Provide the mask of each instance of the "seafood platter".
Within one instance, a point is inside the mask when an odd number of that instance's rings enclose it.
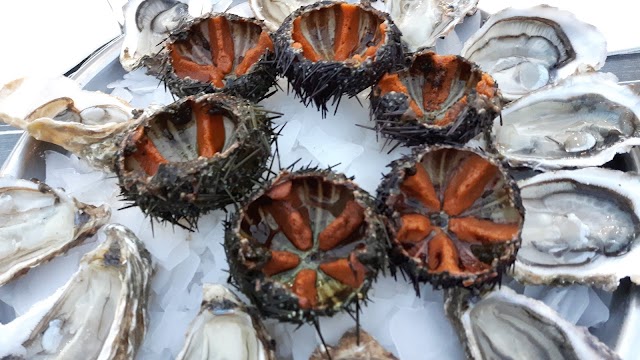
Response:
[[[394,0],[357,2],[296,0],[215,1],[132,0],[124,6],[124,34],[95,53],[71,77],[17,78],[0,89],[0,120],[26,131],[1,171],[0,200],[0,359],[561,359],[633,359],[640,283],[640,178],[635,147],[640,145],[640,93],[602,70],[607,56],[606,39],[597,29],[564,10],[545,5],[483,13],[475,0]]]

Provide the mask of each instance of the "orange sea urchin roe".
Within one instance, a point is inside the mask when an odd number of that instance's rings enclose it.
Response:
[[[194,107],[197,129],[197,141],[198,155],[209,158],[212,157],[223,149],[225,141],[225,136],[224,119],[222,114],[210,114],[207,105],[195,104]]]
[[[146,135],[143,127],[140,127],[134,131],[133,140],[136,145],[137,150],[131,155],[137,162],[147,175],[152,176],[156,174],[160,164],[164,164],[168,162],[161,154],[153,143]]]

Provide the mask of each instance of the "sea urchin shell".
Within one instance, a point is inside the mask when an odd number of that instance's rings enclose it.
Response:
[[[164,79],[173,93],[179,96],[194,95],[203,92],[223,92],[255,101],[260,100],[275,83],[276,73],[273,57],[273,43],[268,31],[260,20],[242,18],[231,14],[213,14],[193,21],[186,27],[172,34],[167,49],[167,58],[164,69]]]
[[[331,315],[346,308],[363,299],[378,271],[383,265],[386,236],[383,223],[375,212],[373,199],[346,177],[331,172],[308,169],[292,173],[284,172],[274,179],[271,184],[254,195],[234,216],[227,229],[225,240],[225,246],[234,282],[252,301],[264,315],[292,322],[311,321],[320,315]]]
[[[520,241],[524,210],[515,182],[507,175],[501,164],[494,159],[475,151],[446,146],[415,149],[412,155],[393,162],[391,172],[385,176],[378,190],[383,209],[388,217],[387,227],[393,244],[390,260],[400,267],[416,285],[423,281],[429,281],[436,287],[446,287],[455,286],[476,287],[497,282],[505,268],[513,263]]]
[[[383,13],[365,5],[330,1],[323,1],[312,5],[302,7],[287,17],[275,36],[276,59],[279,72],[287,77],[293,89],[306,105],[312,102],[326,115],[328,101],[332,99],[335,105],[343,94],[353,97],[363,90],[377,82],[383,74],[403,62],[400,33],[387,14]]]
[[[442,56],[429,51],[424,51],[413,55],[408,69],[392,74],[386,74],[374,88],[371,94],[371,114],[376,123],[376,128],[383,136],[401,141],[409,146],[424,144],[433,144],[444,141],[460,143],[465,143],[483,130],[488,129],[493,119],[501,112],[501,100],[497,86],[491,76],[483,72],[474,64],[461,57],[450,55]]]
[[[147,215],[177,224],[183,219],[187,221],[187,227],[192,228],[201,213],[223,207],[238,200],[253,188],[255,181],[264,174],[271,151],[271,144],[274,137],[270,122],[269,113],[248,101],[221,94],[208,94],[197,97],[186,97],[151,114],[145,115],[142,125],[132,131],[124,140],[116,160],[116,171],[119,177],[123,198],[135,202]]]

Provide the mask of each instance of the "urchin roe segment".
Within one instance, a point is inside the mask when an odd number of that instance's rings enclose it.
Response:
[[[482,275],[484,280],[497,276],[496,267],[505,255],[508,259],[510,254],[500,254],[505,244],[518,238],[523,219],[519,212],[515,210],[504,174],[490,161],[471,151],[446,148],[427,152],[415,166],[416,170],[409,166],[399,187],[404,196],[398,198],[394,206],[400,214],[396,221],[397,227],[395,238],[396,245],[423,270],[431,274],[447,274],[462,279],[463,286],[474,284],[476,277]],[[443,206],[425,206],[425,197],[430,204],[435,197]],[[494,254],[488,260],[486,254]]]
[[[146,126],[137,128],[126,142],[136,151],[125,151],[125,168],[130,171],[140,169],[150,176],[155,175],[161,164],[185,162],[194,160],[200,157],[210,158],[225,151],[226,140],[232,136],[235,130],[234,115],[221,107],[217,103],[204,100],[197,102],[191,98],[184,101],[176,103],[152,115]]]
[[[313,62],[324,60],[329,61],[348,62],[358,64],[374,57],[379,48],[385,43],[387,27],[383,19],[374,13],[355,4],[337,4],[323,8],[312,10],[297,17],[292,23],[292,48],[301,50],[304,57]]]
[[[269,34],[258,25],[250,21],[242,20],[230,20],[223,16],[214,16],[194,25],[188,30],[184,38],[180,38],[168,45],[169,54],[174,72],[180,78],[190,78],[197,81],[210,83],[219,89],[225,86],[224,80],[228,75],[233,74],[239,76],[247,74],[253,65],[258,62],[268,50],[273,50],[273,44]],[[241,38],[234,41],[235,37]]]
[[[350,189],[344,185],[333,183],[319,176],[295,176],[288,174],[279,179],[261,196],[246,207],[246,214],[240,223],[244,234],[251,237],[255,246],[263,246],[269,249],[270,257],[262,269],[263,274],[271,280],[280,282],[288,286],[297,297],[301,309],[332,306],[337,301],[345,301],[341,297],[347,296],[361,286],[369,272],[368,268],[359,262],[357,255],[366,246],[362,241],[367,223],[365,219],[365,209],[355,199]]]

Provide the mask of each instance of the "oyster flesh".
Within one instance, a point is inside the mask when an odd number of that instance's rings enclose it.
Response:
[[[176,360],[200,359],[219,360],[275,360],[274,344],[257,314],[249,310],[236,295],[221,285],[213,284],[203,284],[203,300],[200,312],[192,323],[188,332],[185,345]]]
[[[600,359],[619,359],[618,355],[602,343],[585,328],[576,326],[567,321],[544,303],[518,294],[505,286],[498,291],[493,291],[479,298],[473,297],[470,292],[463,289],[450,290],[446,295],[445,309],[448,316],[453,323],[464,346],[468,359],[565,359],[569,360]]]
[[[317,348],[311,355],[310,360],[322,360],[327,359],[327,350],[332,360],[397,360],[397,357],[383,348],[373,337],[363,330],[358,330],[354,328],[346,332],[335,347],[329,347],[326,351],[322,345]]]
[[[107,239],[97,248],[83,257],[79,269],[61,290],[56,293],[53,305],[22,342],[23,352],[9,355],[10,359],[133,359],[146,331],[147,320],[146,307],[152,269],[150,255],[143,245],[131,231],[121,225],[112,224],[105,227]]]
[[[476,63],[485,71],[491,74],[497,81],[504,97],[509,100],[516,99],[530,92],[579,72],[597,70],[604,65],[607,53],[605,37],[594,26],[582,22],[569,12],[545,5],[540,5],[526,9],[518,9],[508,8],[493,15],[476,34],[466,41],[461,52],[462,56]]]
[[[402,40],[412,52],[422,48],[434,47],[437,39],[444,36],[454,29],[455,25],[462,21],[467,14],[472,15],[475,11],[479,0],[386,0],[386,10],[389,14],[402,33]]]
[[[494,119],[492,146],[513,166],[526,166],[541,170],[574,167],[599,166],[611,160],[616,153],[628,152],[633,145],[640,145],[640,97],[629,88],[618,84],[614,75],[601,73],[593,73],[574,76],[566,79],[555,86],[550,86],[535,92],[512,103],[502,110],[502,118]]]
[[[513,275],[522,282],[534,284],[552,284],[581,283],[598,285],[608,290],[616,289],[621,278],[630,277],[633,282],[640,285],[640,269],[637,264],[640,259],[640,232],[640,175],[601,168],[578,169],[545,173],[520,182],[521,194],[526,213],[522,236],[522,244],[516,260]]]
[[[288,15],[292,13],[302,6],[310,5],[316,2],[315,0],[250,0],[249,3],[257,19],[263,20],[265,24],[270,30],[275,32],[280,26]]]
[[[82,90],[77,82],[62,76],[52,78],[21,78],[8,83],[0,90],[0,121],[25,130],[36,139],[56,144],[81,157],[97,168],[109,170],[121,135],[136,123],[133,107],[119,98],[102,93]]]
[[[110,218],[110,209],[105,206],[96,207],[82,203],[64,193],[61,189],[54,189],[41,182],[7,178],[0,178],[0,286],[25,273],[31,269],[65,252],[70,248],[77,245],[84,239],[94,234]]]

